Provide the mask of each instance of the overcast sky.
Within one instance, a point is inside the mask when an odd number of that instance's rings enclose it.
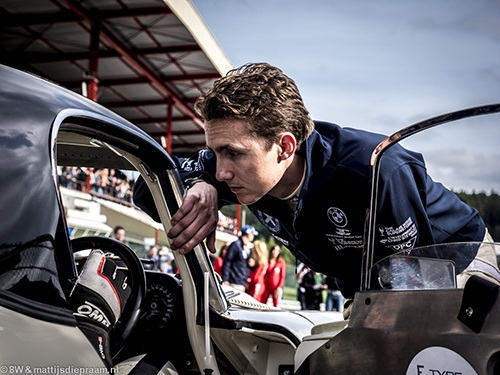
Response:
[[[313,119],[334,122],[344,127],[355,127],[388,135],[415,122],[452,111],[485,104],[500,103],[500,1],[490,0],[292,0],[191,0],[235,68],[247,62],[266,62],[279,67],[296,82]],[[500,114],[485,116],[429,130],[403,142],[406,147],[423,153],[431,176],[453,190],[500,191]]]

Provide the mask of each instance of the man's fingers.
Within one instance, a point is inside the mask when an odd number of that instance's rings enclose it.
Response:
[[[206,243],[207,247],[212,254],[215,254],[216,252],[215,242],[216,240],[216,232],[214,229],[207,238]]]
[[[206,238],[212,236],[213,232],[213,238],[211,247],[210,251],[213,251],[215,248],[215,232],[213,228],[207,224],[203,226],[199,229],[191,232],[191,228],[188,228],[175,240],[181,242],[185,240],[185,242],[178,246],[178,250],[180,254],[185,254],[192,250],[195,246],[202,242]]]
[[[169,237],[172,238],[176,237],[187,226],[191,224],[194,219],[191,218],[182,222],[187,215],[193,215],[203,217],[207,220],[211,220],[217,222],[218,215],[217,200],[217,194],[214,187],[204,182],[199,182],[187,192],[182,204],[178,211],[172,216],[171,222],[172,228],[169,232]]]
[[[177,240],[178,237],[181,236],[186,229],[192,227],[190,230],[194,232],[201,227],[201,224],[196,211],[195,210],[191,210],[181,217],[180,216],[178,220],[174,225],[174,220],[172,220],[172,226],[168,233],[168,237],[172,240],[171,245],[175,246],[175,244],[180,245]],[[189,233],[189,231],[183,234],[186,236],[195,233]]]
[[[215,252],[215,231],[218,219],[217,198],[217,194],[214,187],[204,182],[199,182],[186,192],[186,196],[181,206],[172,218],[171,222],[172,226],[168,233],[170,244],[172,249],[177,250],[182,254],[189,252],[195,246],[208,237],[208,245],[210,252]]]
[[[183,202],[182,202],[181,206],[176,213],[172,216],[171,220],[171,224],[173,228],[174,227],[187,215],[192,212],[195,207],[198,200],[198,198],[194,196],[189,196],[189,194]]]
[[[194,210],[185,216],[169,231],[168,235],[172,249],[179,249],[184,246],[185,252],[189,251],[193,247],[189,248],[185,247],[184,245],[188,243],[196,242],[195,245],[203,240],[208,236],[209,236],[216,226],[216,221],[207,214],[202,211],[201,213]]]

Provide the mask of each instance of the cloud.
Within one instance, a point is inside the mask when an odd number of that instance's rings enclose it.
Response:
[[[469,192],[474,191],[484,191],[488,193],[492,190],[500,192],[500,153],[488,153],[484,154],[470,149],[446,147],[428,152],[424,155],[429,173],[435,181],[441,182],[446,186],[451,189],[460,191],[464,190]]]
[[[488,0],[469,1],[465,0],[386,0],[372,1],[314,0],[308,3],[301,0],[192,0],[233,64],[237,66],[247,62],[266,61],[276,65],[297,82],[306,105],[314,119],[334,122],[342,126],[359,128],[388,135],[402,128],[434,116],[461,109],[500,101],[500,61],[497,54],[500,49],[500,2]],[[451,133],[440,130],[423,133],[408,141],[409,147],[423,153],[447,147],[491,153],[495,152],[500,135],[498,120],[490,122],[478,130],[475,123],[483,120],[474,120],[474,126],[453,126]],[[472,168],[465,163],[461,171],[475,179],[474,188],[489,191],[498,184],[494,179],[472,175]],[[451,185],[469,189],[467,179],[459,179],[456,168],[447,174],[448,167],[438,165],[435,173],[448,179]],[[477,141],[478,134],[484,137]]]
[[[0,134],[0,146],[15,150],[24,147],[30,147],[34,145],[28,138],[26,134],[14,132],[8,132],[2,131],[3,134]]]

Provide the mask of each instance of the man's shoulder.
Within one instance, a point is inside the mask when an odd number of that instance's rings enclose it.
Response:
[[[344,139],[379,142],[386,138],[388,136],[383,134],[368,131],[358,128],[348,127],[344,127],[339,125],[335,123],[322,121],[314,121],[315,126],[315,130],[320,136],[325,137],[340,137]]]
[[[182,158],[174,158],[175,162],[178,167],[184,171],[201,171],[206,169],[207,163],[211,163],[214,159],[214,155],[211,151],[206,149],[203,149],[188,159]]]
[[[357,164],[368,165],[369,161],[374,150],[387,136],[379,133],[371,132],[365,130],[339,126],[335,124],[326,122],[315,122],[316,128],[316,139],[314,141],[314,147],[320,147],[321,143],[332,147],[330,160],[337,166],[345,166],[351,168]],[[400,167],[405,164],[416,164],[421,166],[425,166],[421,154],[408,150],[398,144],[390,148],[384,156],[383,160],[384,168],[388,169]],[[323,142],[317,142],[319,138]]]
[[[230,250],[242,248],[242,243],[241,238],[238,238],[238,239],[230,244],[228,248],[228,252]]]
[[[322,154],[338,162],[347,158],[354,157],[366,159],[372,152],[386,137],[385,135],[366,131],[361,129],[342,127],[336,124],[327,122],[315,121],[315,130],[308,140],[308,144],[310,151],[316,154],[322,149]]]

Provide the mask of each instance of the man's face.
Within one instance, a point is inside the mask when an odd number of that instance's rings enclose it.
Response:
[[[254,236],[255,237],[253,233],[248,233],[243,236],[244,242],[246,244],[250,243],[254,240]]]
[[[116,239],[121,242],[125,241],[124,240],[125,234],[125,230],[121,229],[119,229],[115,234],[115,239]]]
[[[270,192],[278,183],[284,174],[286,167],[279,160],[280,149],[276,143],[267,151],[263,140],[252,135],[248,130],[244,121],[237,119],[215,119],[205,123],[206,140],[208,148],[215,154],[217,159],[216,180],[226,182],[240,203],[248,205],[254,203]]]

